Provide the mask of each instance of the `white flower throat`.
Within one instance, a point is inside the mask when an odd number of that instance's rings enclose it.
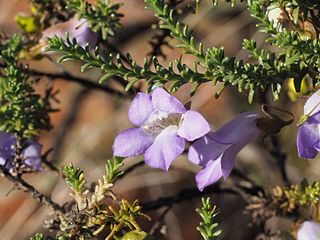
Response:
[[[148,119],[144,122],[142,126],[145,131],[150,134],[154,136],[156,136],[160,134],[165,128],[173,126],[177,127],[180,125],[182,118],[182,114],[178,113],[168,113],[160,111],[156,111],[150,115]]]

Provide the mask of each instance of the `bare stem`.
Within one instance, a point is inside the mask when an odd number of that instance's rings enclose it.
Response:
[[[149,212],[163,207],[170,206],[186,201],[200,197],[206,195],[210,193],[227,193],[234,194],[238,195],[239,193],[235,190],[231,188],[223,188],[222,189],[220,185],[212,185],[208,187],[202,192],[201,192],[196,188],[192,188],[184,189],[181,191],[173,195],[166,197],[161,197],[155,200],[151,201],[141,204],[143,212]]]
[[[50,79],[56,80],[57,79],[62,79],[68,81],[77,83],[83,86],[88,88],[100,90],[113,95],[117,95],[119,96],[126,97],[127,96],[123,93],[108,86],[97,83],[86,79],[74,76],[66,72],[55,74],[57,73],[48,73],[35,70],[30,70],[30,74],[34,76],[42,77],[46,77]]]
[[[32,197],[40,202],[45,204],[51,207],[52,209],[61,213],[65,213],[66,211],[65,209],[58,204],[53,201],[50,197],[45,195],[41,193],[36,189],[25,181],[19,176],[15,176],[10,173],[5,167],[0,165],[0,169],[2,174],[9,180],[15,184],[22,190],[30,194]]]
[[[56,80],[59,79],[71,82],[77,83],[87,88],[99,90],[106,92],[106,93],[118,96],[125,97],[129,97],[129,96],[122,92],[105,85],[100,84],[80,77],[74,76],[68,73],[69,72],[57,73],[52,73],[44,72],[32,69],[29,69],[29,71],[30,75],[38,77],[46,77],[52,80]],[[0,67],[6,67],[6,64],[2,63],[0,63]]]

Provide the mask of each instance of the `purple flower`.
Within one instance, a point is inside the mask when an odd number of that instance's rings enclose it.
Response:
[[[93,32],[89,27],[88,24],[85,19],[79,19],[75,17],[63,23],[59,23],[43,31],[43,39],[49,38],[55,36],[55,35],[64,39],[65,39],[67,31],[69,34],[69,38],[72,39],[76,39],[79,46],[84,47],[88,43],[91,49],[95,48],[98,42],[98,34]]]
[[[304,158],[311,159],[315,158],[320,150],[320,90],[316,91],[307,101],[304,107],[304,116],[301,118],[300,123],[301,124],[298,131],[297,142],[298,153],[299,157]]]
[[[41,160],[42,156],[41,155],[42,145],[35,141],[29,140],[24,143],[24,145],[21,154],[25,165],[39,171],[42,170],[41,164]]]
[[[12,161],[15,155],[15,148],[16,140],[14,136],[10,134],[0,131],[0,165],[5,166],[11,166]]]
[[[0,165],[5,166],[8,170],[12,169],[13,165],[13,161],[16,154],[15,147],[16,149],[16,139],[13,135],[0,131]],[[23,145],[22,147],[21,154],[21,158],[23,162],[24,165],[38,171],[42,169],[41,166],[41,150],[42,146],[37,142],[31,140],[27,140]]]
[[[297,236],[297,240],[319,240],[320,238],[320,224],[316,222],[312,221],[305,221],[302,225],[298,231]]]
[[[154,89],[151,94],[139,93],[133,100],[129,108],[129,120],[138,127],[129,129],[122,132],[116,137],[113,147],[113,152],[115,156],[128,157],[138,156],[144,154],[145,163],[154,168],[159,168],[167,171],[173,160],[183,152],[185,148],[185,141],[193,141],[203,136],[210,131],[209,125],[202,115],[195,111],[187,110],[178,99],[170,95],[163,89],[159,87]]]
[[[258,138],[261,132],[261,130],[257,128],[256,120],[260,118],[259,114],[248,112],[241,114],[237,117],[223,126],[215,132],[211,132],[193,143],[189,150],[188,158],[191,162],[204,167],[203,169],[196,174],[196,179],[197,185],[200,191],[209,185],[214,183],[222,177],[225,179],[229,176],[233,168],[235,157],[242,148],[250,142]]]

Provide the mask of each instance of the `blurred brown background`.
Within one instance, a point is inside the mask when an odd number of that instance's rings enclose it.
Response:
[[[71,162],[83,169],[89,182],[93,182],[102,176],[106,159],[112,155],[112,142],[117,133],[131,126],[127,118],[128,100],[109,95],[101,91],[86,89],[77,84],[59,80],[53,82],[55,89],[60,89],[59,98],[61,104],[54,104],[62,111],[51,115],[55,128],[49,133],[43,133],[41,140],[45,151],[54,146],[55,152],[50,157],[61,167]],[[224,46],[227,55],[247,59],[247,53],[241,50],[242,38],[254,38],[263,47],[265,36],[257,32],[254,21],[240,3],[235,9],[226,4],[213,8],[210,0],[201,1],[199,14],[190,14],[182,20],[195,30],[195,35],[207,46]],[[168,173],[156,170],[143,166],[116,183],[114,190],[120,196],[133,200],[137,198],[144,202],[164,196],[172,195],[187,187],[195,187],[194,173],[198,170],[186,160],[186,155],[176,160]],[[0,239],[9,240],[27,239],[34,233],[39,231],[44,232],[43,223],[52,213],[50,209],[39,204],[26,194],[13,189],[13,184],[1,177],[0,200]],[[120,11],[126,16],[122,19],[123,28],[116,39],[112,40],[113,44],[124,53],[130,52],[139,64],[143,63],[143,59],[151,50],[149,41],[155,33],[149,26],[156,21],[151,12],[144,9],[143,0],[123,0],[124,4]],[[241,112],[249,110],[259,110],[257,105],[248,105],[245,95],[237,93],[236,89],[227,88],[219,99],[214,99],[214,93],[220,86],[214,87],[209,83],[200,87],[197,93],[192,99],[192,108],[201,112],[215,129]],[[250,216],[243,213],[245,203],[239,197],[224,195],[212,195],[213,202],[220,208],[219,221],[224,232],[221,238],[227,240],[254,239],[257,230],[249,226]],[[283,182],[274,160],[259,142],[248,146],[238,156],[236,166],[260,184],[268,188]],[[159,233],[157,239],[201,239],[195,228],[200,219],[193,210],[200,205],[200,199],[179,203],[165,218],[166,227],[162,229],[163,237]],[[306,176],[309,181],[315,180],[320,168],[320,164],[315,161],[298,160],[295,145],[296,128],[293,124],[281,133],[281,147],[288,153],[287,168],[289,178],[293,183],[301,180],[302,176]],[[55,173],[46,169],[41,173],[28,176],[25,178],[42,192],[52,195],[53,199],[62,204],[70,199],[67,185]],[[15,23],[14,18],[17,13],[30,13],[30,7],[26,0],[0,0],[0,27],[7,35],[20,31]],[[43,71],[52,72],[65,70],[79,76],[79,63],[70,63],[60,66],[47,60],[28,63],[31,67]],[[181,55],[181,49],[163,47],[168,59],[159,58],[164,65]],[[303,100],[291,104],[284,95],[284,101],[278,104],[301,115]],[[184,86],[175,94],[184,102],[188,102],[190,86]],[[91,71],[80,76],[96,81],[99,75],[98,71]],[[149,214],[156,220],[164,209]],[[127,160],[127,167],[142,159],[140,158]],[[193,57],[186,56],[182,59],[186,63],[192,63]],[[146,229],[150,229],[153,224],[145,222]],[[48,84],[49,80],[44,78],[41,84]],[[170,43],[173,47],[177,41],[170,39]],[[276,221],[272,225],[279,227],[280,222]]]

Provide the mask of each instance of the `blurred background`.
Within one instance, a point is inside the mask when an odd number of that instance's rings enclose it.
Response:
[[[84,170],[88,183],[93,182],[103,175],[105,160],[112,156],[112,146],[114,137],[121,131],[132,126],[128,121],[127,112],[130,100],[108,94],[102,91],[85,88],[76,83],[60,80],[42,78],[39,84],[39,92],[47,84],[53,84],[55,90],[61,90],[57,96],[60,102],[53,105],[61,111],[51,115],[54,129],[48,133],[44,132],[40,141],[43,145],[43,151],[55,148],[48,158],[60,167],[72,163]],[[188,24],[193,29],[198,40],[203,42],[205,47],[224,46],[227,55],[248,60],[248,54],[240,48],[243,38],[254,38],[259,46],[264,47],[266,36],[257,31],[254,20],[241,3],[232,9],[228,4],[220,3],[218,7],[212,7],[212,1],[203,0],[199,7],[199,13],[183,15],[183,22]],[[143,165],[137,168],[124,178],[116,182],[113,191],[121,197],[131,200],[138,199],[143,203],[166,196],[172,196],[186,188],[195,188],[194,174],[198,169],[187,161],[185,154],[174,162],[168,173],[153,169]],[[39,204],[27,194],[20,192],[6,178],[0,178],[0,239],[27,239],[36,232],[46,232],[42,225],[54,213],[47,207]],[[220,85],[213,87],[210,83],[202,85],[193,97],[189,97],[190,85],[183,86],[175,95],[184,103],[192,101],[191,108],[197,110],[204,115],[211,125],[212,129],[216,129],[243,111],[253,110],[262,113],[258,105],[248,105],[246,94],[240,94],[229,86],[218,99],[213,98]],[[125,3],[120,11],[126,16],[122,19],[123,27],[111,42],[123,53],[129,52],[139,64],[143,64],[143,59],[152,49],[149,42],[158,32],[151,27],[157,22],[151,11],[145,10],[143,0],[112,0]],[[223,232],[221,239],[232,240],[255,239],[259,230],[250,224],[250,214],[244,213],[245,203],[241,197],[225,194],[211,194],[213,201],[221,209],[217,219]],[[238,156],[236,163],[237,168],[260,185],[269,189],[276,185],[283,185],[284,182],[276,162],[260,141],[247,146]],[[164,216],[164,223],[158,229],[149,222],[145,222],[145,229],[156,229],[157,239],[201,239],[195,228],[200,220],[194,209],[200,206],[200,198],[183,202],[173,206],[172,210]],[[282,130],[279,139],[279,148],[288,154],[286,161],[286,169],[290,183],[297,183],[305,176],[312,183],[320,169],[319,161],[298,160],[296,149],[296,135],[297,129],[294,124]],[[56,173],[45,168],[43,172],[26,176],[26,180],[42,192],[51,195],[54,200],[62,204],[71,199],[67,185]],[[30,6],[27,0],[0,0],[0,29],[9,35],[20,31],[14,20],[17,13],[30,13]],[[32,68],[47,72],[58,72],[67,71],[73,74],[97,82],[100,72],[94,71],[81,74],[79,70],[80,64],[72,62],[60,66],[46,58],[40,61],[27,62]],[[302,112],[303,98],[293,102],[287,97],[287,92],[283,91],[283,101],[272,104],[293,112],[298,120]],[[165,46],[162,48],[167,58],[158,57],[166,67],[168,62],[179,57],[182,51],[174,47],[177,42],[167,37],[170,47]],[[274,219],[269,227],[290,229],[288,224],[280,219]],[[154,221],[158,220],[165,208],[148,213]],[[142,160],[142,157],[126,160],[126,168]],[[185,54],[183,62],[189,64],[195,59]],[[147,86],[140,84],[141,90],[145,90]]]

